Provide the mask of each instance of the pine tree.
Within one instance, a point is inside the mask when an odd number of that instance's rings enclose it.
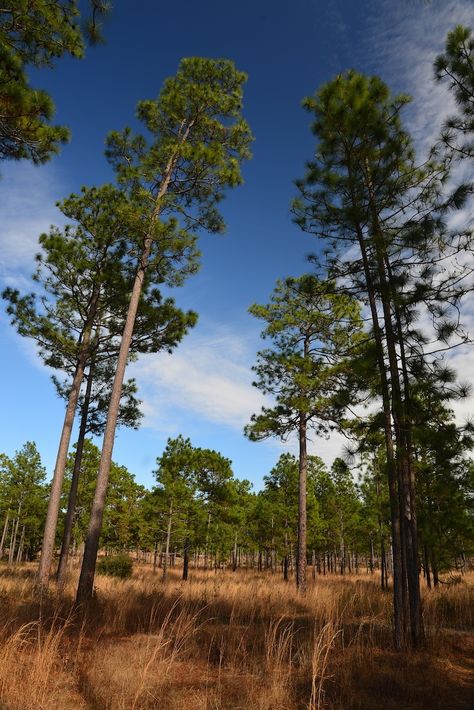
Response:
[[[454,96],[459,109],[458,114],[448,118],[445,123],[441,138],[446,147],[457,157],[466,158],[474,158],[474,39],[470,28],[459,25],[447,34],[445,52],[436,58],[434,67],[436,79],[447,83]]]
[[[134,242],[124,220],[130,208],[125,196],[112,186],[106,185],[100,188],[83,189],[81,195],[72,195],[59,205],[65,216],[76,223],[66,226],[63,231],[53,227],[50,232],[39,237],[43,252],[37,256],[39,265],[34,278],[41,286],[42,292],[38,297],[34,294],[22,296],[15,290],[7,288],[2,296],[9,302],[8,311],[19,333],[34,340],[38,345],[40,356],[48,366],[68,372],[70,376],[67,405],[58,450],[45,529],[43,548],[38,575],[39,587],[47,586],[53,553],[61,490],[71,433],[85,371],[94,358],[97,364],[116,358],[127,310],[127,303],[132,275],[127,257]],[[131,344],[131,353],[171,350],[196,321],[194,312],[184,313],[175,307],[172,299],[162,299],[158,290],[146,282],[140,301],[136,332]],[[158,263],[148,274],[155,277],[155,283],[168,282],[174,278],[174,270]],[[186,268],[194,269],[195,250],[191,246],[180,254]]]
[[[344,356],[356,346],[358,332],[361,326],[358,305],[348,296],[338,293],[334,283],[325,283],[310,275],[278,283],[270,304],[263,306],[253,305],[249,312],[268,323],[262,335],[272,339],[275,348],[262,351],[258,354],[258,363],[254,368],[259,378],[255,384],[265,393],[271,393],[276,398],[276,407],[263,408],[261,414],[252,416],[252,422],[244,431],[253,441],[276,435],[284,440],[292,433],[297,433],[299,444],[299,508],[297,574],[297,587],[304,593],[306,586],[307,529],[306,512],[307,480],[307,430],[312,427],[320,434],[325,434],[339,417],[350,398],[349,390],[343,384],[349,374],[344,365]]]
[[[428,161],[417,167],[409,136],[402,128],[400,112],[409,99],[405,96],[392,97],[387,86],[377,77],[366,77],[350,70],[324,86],[304,104],[314,115],[313,131],[318,139],[315,157],[309,164],[305,178],[297,183],[300,194],[293,207],[299,226],[330,242],[324,266],[333,278],[342,280],[348,290],[366,303],[370,313],[379,381],[377,387],[382,403],[388,481],[390,492],[394,573],[395,643],[398,649],[410,642],[406,629],[410,627],[411,643],[417,645],[422,637],[417,548],[415,476],[411,451],[411,363],[427,362],[437,349],[425,352],[429,337],[414,327],[418,309],[425,308],[431,315],[436,337],[445,343],[456,333],[459,343],[466,341],[456,316],[470,270],[454,258],[466,248],[471,236],[447,230],[443,221],[447,211],[464,203],[467,193],[464,185],[445,197],[442,190],[449,174],[449,162]]]
[[[143,121],[151,136],[151,144],[142,136],[134,136],[129,129],[109,135],[107,155],[116,172],[119,182],[134,207],[134,214],[129,215],[136,229],[136,243],[142,245],[135,261],[136,271],[116,371],[105,432],[97,489],[77,594],[77,601],[84,601],[91,597],[102,517],[114,440],[121,390],[141,292],[151,264],[176,263],[182,252],[195,238],[191,230],[204,229],[212,232],[223,231],[223,220],[216,209],[225,189],[241,183],[240,162],[249,156],[250,131],[241,116],[242,85],[246,77],[229,61],[193,58],[182,60],[176,76],[167,80],[157,100],[139,102],[138,117]],[[163,239],[170,236],[173,246],[170,253],[163,253]]]
[[[32,88],[27,75],[27,67],[52,66],[55,59],[67,54],[82,58],[84,50],[84,39],[78,22],[79,13],[77,0],[4,0],[0,13],[0,160],[10,159],[17,160],[26,159],[36,163],[44,163],[59,151],[60,145],[69,140],[69,131],[66,127],[50,125],[54,110],[53,102],[48,93]],[[100,19],[108,13],[108,5],[100,0],[91,0],[91,13],[85,24],[85,34],[91,43],[101,40]]]
[[[42,527],[46,510],[48,491],[45,484],[46,470],[42,464],[40,455],[34,442],[27,442],[11,459],[4,454],[0,454],[0,504],[5,521],[3,528],[0,549],[0,559],[7,546],[9,551],[8,559],[10,564],[21,561],[23,557],[32,559],[39,548]]]

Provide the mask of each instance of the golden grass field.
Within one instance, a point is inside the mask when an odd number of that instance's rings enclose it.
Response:
[[[457,584],[442,584],[438,591],[424,589],[425,648],[402,654],[391,651],[391,595],[380,591],[377,576],[318,577],[303,598],[277,574],[266,573],[190,570],[190,581],[180,582],[180,569],[171,570],[166,584],[146,566],[136,566],[132,580],[121,581],[101,576],[96,577],[97,595],[84,616],[73,612],[74,574],[61,596],[52,591],[39,602],[33,593],[34,565],[0,568],[0,710],[142,710],[156,708],[167,710],[287,710],[323,708],[373,710],[441,709],[450,710],[474,708],[474,573],[468,574]]]

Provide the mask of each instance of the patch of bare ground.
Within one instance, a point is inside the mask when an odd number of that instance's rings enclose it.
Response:
[[[189,582],[181,583],[178,569],[172,570],[166,585],[145,566],[137,568],[132,579],[124,582],[98,576],[96,596],[86,610],[73,611],[73,599],[76,577],[74,573],[63,593],[51,592],[38,601],[33,590],[33,567],[25,566],[12,570],[0,568],[0,709],[5,710],[149,710],[273,710],[424,709],[463,710],[471,707],[474,694],[474,659],[473,606],[474,575],[466,575],[460,583],[442,585],[438,591],[424,589],[425,646],[416,652],[396,653],[391,646],[391,595],[379,589],[377,578],[368,575],[318,578],[304,597],[299,596],[292,585],[269,573],[192,570]]]

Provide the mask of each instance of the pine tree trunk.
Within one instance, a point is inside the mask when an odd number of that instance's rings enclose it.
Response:
[[[346,564],[345,555],[344,530],[344,526],[341,514],[340,525],[340,574],[343,575],[345,574],[345,568]]]
[[[419,569],[418,536],[416,510],[416,490],[415,471],[412,460],[411,431],[411,423],[408,414],[410,406],[410,388],[400,310],[397,302],[391,267],[387,257],[385,262],[388,276],[388,282],[394,308],[396,337],[399,344],[403,386],[403,402],[399,384],[395,391],[398,395],[400,412],[399,421],[399,428],[402,474],[404,503],[402,511],[405,529],[405,537],[407,549],[407,578],[409,594],[410,616],[410,623],[413,647],[418,646],[423,638],[423,633],[420,586],[419,581]]]
[[[431,557],[431,566],[433,577],[433,582],[435,589],[439,586],[439,577],[438,568],[436,563],[434,554],[432,552]]]
[[[21,502],[20,502],[16,519],[14,523],[14,527],[12,529],[12,534],[13,532],[9,554],[9,559],[8,561],[9,565],[13,564],[14,556],[15,552],[18,529],[19,525],[21,508]]]
[[[3,529],[2,536],[0,543],[0,561],[3,556],[5,543],[7,537],[9,524],[9,511],[7,511],[7,512]]]
[[[49,580],[49,575],[54,552],[54,547],[60,502],[69,446],[80,390],[89,353],[89,348],[93,324],[96,316],[98,299],[100,294],[100,288],[98,285],[94,290],[92,295],[88,320],[84,328],[79,356],[69,396],[59,446],[49,499],[37,579],[37,585],[40,590],[47,587]]]
[[[190,543],[189,538],[186,538],[184,543],[183,556],[183,568],[182,577],[183,581],[187,581],[188,577],[189,559],[189,549]]]
[[[168,517],[167,536],[166,535],[165,551],[163,563],[162,577],[163,581],[166,581],[170,550],[170,544],[172,525],[173,504],[173,500],[171,498]]]
[[[18,564],[21,562],[23,551],[24,542],[25,534],[25,525],[22,526],[22,531],[19,545],[16,560],[16,564]]]
[[[424,569],[426,581],[428,588],[431,589],[431,580],[430,569],[429,558],[428,549],[426,544],[425,542],[424,549]]]
[[[381,589],[383,590],[387,589],[388,585],[388,577],[387,564],[385,546],[382,538],[381,545]]]
[[[237,568],[237,531],[235,531],[234,539],[234,543],[232,559],[232,571],[235,572]]]
[[[91,396],[94,372],[94,356],[90,364],[87,379],[87,383],[81,415],[81,420],[77,443],[76,452],[69,494],[60,556],[56,578],[56,581],[59,587],[63,586],[65,581],[75,513],[78,487],[81,469],[84,444],[87,430],[88,415]]]
[[[405,609],[404,594],[405,590],[403,570],[399,498],[398,493],[398,478],[394,453],[390,399],[390,391],[387,376],[385,361],[385,352],[375,299],[375,291],[364,238],[362,230],[358,227],[358,239],[363,263],[374,335],[377,351],[377,359],[380,379],[384,421],[384,431],[389,493],[393,555],[393,590],[394,612],[394,639],[395,647],[400,650],[404,646],[405,634]]]
[[[125,324],[120,347],[109,406],[97,481],[85,547],[83,560],[76,597],[76,603],[85,602],[91,598],[93,591],[93,587],[100,535],[110,472],[115,435],[124,378],[141,293],[148,263],[153,243],[153,236],[150,232],[145,239],[132,290]],[[161,201],[168,189],[172,174],[177,158],[179,148],[176,148],[166,167],[162,181],[155,199],[155,205],[151,218],[153,223],[158,219],[161,209]],[[187,140],[191,127],[189,124],[181,136],[180,145]]]
[[[300,412],[299,419],[299,487],[298,510],[298,539],[296,587],[302,593],[306,593],[306,564],[307,544],[306,540],[307,530],[306,494],[307,478],[307,431],[306,416],[304,412]]]

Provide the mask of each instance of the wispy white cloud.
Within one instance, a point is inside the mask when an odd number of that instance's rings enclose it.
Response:
[[[408,126],[420,154],[426,153],[438,135],[441,123],[455,108],[453,98],[444,84],[435,82],[433,64],[436,56],[443,51],[447,32],[457,24],[474,25],[474,5],[471,0],[434,0],[428,3],[385,0],[374,0],[367,16],[367,27],[370,38],[369,69],[381,75],[394,90],[410,94],[413,98],[413,102],[407,112]]]
[[[244,332],[238,335],[219,325],[206,325],[189,335],[172,355],[165,353],[143,356],[129,370],[136,377],[140,388],[140,395],[144,401],[145,425],[163,430],[163,424],[172,430],[178,427],[179,418],[186,414],[202,417],[207,421],[241,430],[252,414],[259,411],[264,401],[263,397],[252,385],[251,362],[254,356],[254,343],[249,341]]]
[[[405,123],[413,139],[418,156],[424,157],[439,136],[441,127],[447,117],[456,111],[455,102],[445,83],[437,83],[434,79],[433,64],[436,56],[443,52],[447,33],[458,24],[474,27],[474,5],[472,0],[434,0],[430,3],[396,2],[389,0],[373,0],[367,19],[367,26],[372,49],[369,65],[370,70],[380,74],[393,90],[406,92],[412,96],[413,100],[405,115]],[[466,345],[455,349],[445,355],[446,361],[455,368],[461,381],[474,382],[474,362],[472,346]],[[462,230],[472,223],[472,207],[453,213],[449,221],[449,228]],[[474,333],[474,294],[465,299],[462,311],[463,325],[472,337]],[[460,424],[474,409],[473,397],[454,403],[453,407]],[[472,166],[463,162],[454,178],[460,181],[472,175]]]
[[[3,166],[0,184],[0,278],[3,284],[17,287],[24,290],[31,288],[30,275],[34,268],[34,256],[38,251],[38,238],[41,233],[48,230],[51,224],[59,224],[64,222],[64,218],[55,206],[58,192],[59,179],[53,167],[45,166],[38,168],[26,163],[20,163]]]

